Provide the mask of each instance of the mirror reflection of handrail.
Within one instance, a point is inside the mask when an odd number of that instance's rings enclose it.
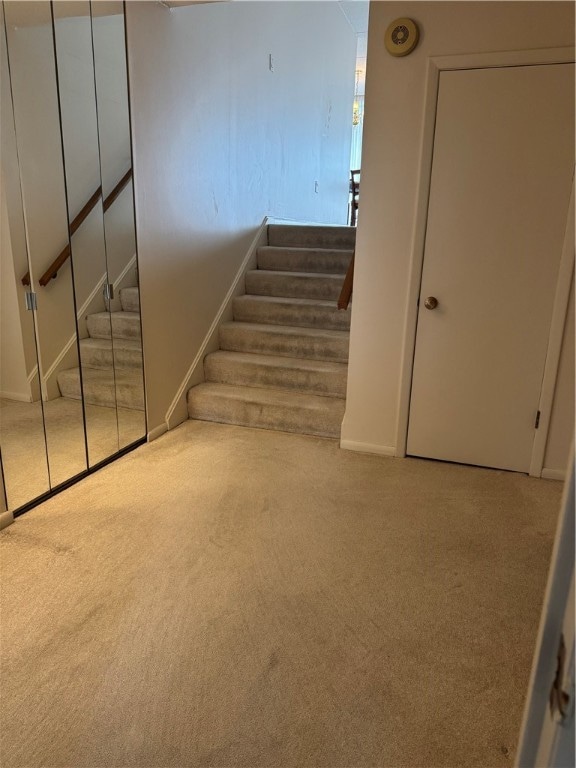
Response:
[[[89,200],[72,222],[69,227],[69,232],[70,238],[76,232],[96,205],[102,194],[102,189],[100,186],[93,194]],[[65,247],[39,280],[40,285],[44,287],[48,284],[50,280],[56,277],[59,270],[70,256],[71,250],[69,243]],[[131,179],[132,175],[132,169],[129,169],[116,186],[103,202],[103,207],[104,213],[111,206]],[[21,281],[23,285],[30,286],[30,274],[28,271]]]

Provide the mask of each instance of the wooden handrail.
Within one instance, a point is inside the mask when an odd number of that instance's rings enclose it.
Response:
[[[69,226],[69,236],[71,237],[77,231],[96,205],[102,194],[102,187],[100,186],[93,194],[89,200],[74,219]],[[69,242],[39,280],[40,285],[44,287],[48,284],[50,280],[55,278],[59,270],[71,255],[71,248]],[[123,190],[132,176],[132,169],[130,169],[122,178],[112,191],[103,202],[103,212],[107,211]],[[28,271],[21,281],[23,285],[30,286],[30,274]]]
[[[132,169],[129,169],[109,195],[106,198],[103,203],[103,209],[105,213],[115,201],[120,194],[128,183],[132,176]]]
[[[338,301],[338,309],[346,310],[348,308],[352,292],[353,283],[354,265],[355,252],[354,252],[350,261]]]
[[[102,190],[101,185],[94,193],[86,204],[81,210],[78,215],[74,218],[69,227],[69,233],[71,237],[78,229],[96,205],[101,196]]]

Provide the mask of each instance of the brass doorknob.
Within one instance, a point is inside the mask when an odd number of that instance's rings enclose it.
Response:
[[[438,305],[438,301],[435,297],[431,296],[426,298],[424,304],[426,309],[431,310],[435,309]]]

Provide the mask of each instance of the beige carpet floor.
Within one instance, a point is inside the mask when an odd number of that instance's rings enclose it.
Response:
[[[334,441],[209,423],[190,422],[125,457],[25,515],[2,533],[2,669],[0,711],[3,768],[139,766],[347,767],[352,766],[511,766],[517,741],[561,491],[560,484],[515,474],[413,459],[390,459],[341,451]]]

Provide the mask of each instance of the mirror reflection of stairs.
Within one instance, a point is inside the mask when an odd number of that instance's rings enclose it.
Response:
[[[204,362],[205,381],[188,391],[188,410],[190,418],[335,438],[339,438],[345,405],[350,319],[350,310],[337,310],[337,301],[355,245],[355,229],[351,227],[284,225],[268,225],[268,244],[257,249],[257,269],[246,273],[246,294],[233,299],[233,321],[220,325],[220,350],[208,355]]]
[[[139,304],[139,290],[136,286],[120,290],[121,311],[96,313],[87,316],[88,337],[80,340],[80,354],[85,402],[92,405],[144,410],[144,400],[142,382],[142,352]],[[61,371],[57,378],[61,396],[81,400],[80,372],[79,367]]]

